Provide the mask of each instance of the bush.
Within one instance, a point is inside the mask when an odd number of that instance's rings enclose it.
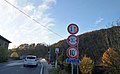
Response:
[[[89,74],[87,73],[92,74],[93,66],[94,68],[93,60],[89,57],[84,56],[81,61],[79,65],[80,69],[80,71],[84,74]]]
[[[0,48],[0,64],[2,62],[6,62],[8,59],[8,49],[2,48]]]
[[[19,60],[19,57],[17,52],[15,50],[10,56],[10,58],[15,60]]]

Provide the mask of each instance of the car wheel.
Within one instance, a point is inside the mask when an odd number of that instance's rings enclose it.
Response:
[[[25,63],[23,66],[26,67]]]
[[[34,66],[37,67],[39,65],[37,64]]]

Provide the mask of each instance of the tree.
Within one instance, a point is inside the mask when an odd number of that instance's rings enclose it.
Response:
[[[19,57],[18,52],[17,54],[16,49],[13,49],[13,53],[9,56],[14,59],[18,59]]]
[[[63,55],[61,54],[58,58],[59,63],[62,64],[63,62]]]
[[[17,53],[19,56],[24,56],[24,55],[34,55],[38,57],[44,57],[45,58],[48,55],[48,52],[47,49],[48,49],[48,46],[45,46],[45,44],[41,44],[41,43],[39,43],[35,45],[35,43],[32,43],[32,44],[22,44],[15,48],[15,47],[11,49],[11,51],[10,51],[11,54],[10,55],[14,52],[15,55]],[[15,51],[15,52],[14,51]]]
[[[18,52],[13,52],[10,57],[14,58],[18,58],[19,57],[17,53]]]
[[[88,74],[88,73],[92,74],[93,66],[94,66],[93,63],[92,59],[89,57],[84,56],[81,61],[79,65],[80,69],[80,71],[84,74]]]
[[[114,48],[110,48],[105,52],[104,53],[102,59],[102,61],[103,65],[107,67],[107,71],[110,73],[115,74],[119,74],[120,72],[120,51],[118,50],[112,49]]]

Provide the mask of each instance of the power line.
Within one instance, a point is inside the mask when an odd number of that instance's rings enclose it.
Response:
[[[56,35],[62,38],[64,38],[62,36],[52,30],[41,24],[40,24],[41,23],[31,17],[27,14],[18,8],[14,5],[9,2],[10,1],[4,0],[4,1],[19,11],[25,15],[29,18],[31,19],[35,22],[41,25],[43,27],[47,29]]]

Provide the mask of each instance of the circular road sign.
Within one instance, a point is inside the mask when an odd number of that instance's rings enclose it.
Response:
[[[78,33],[79,29],[77,25],[75,24],[70,24],[67,29],[70,34],[74,34]]]
[[[78,48],[74,47],[69,47],[66,52],[67,56],[70,58],[77,58],[79,56],[79,52]]]
[[[69,45],[72,47],[78,46],[76,45],[80,42],[79,41],[78,37],[74,35],[70,35],[67,39],[68,46]]]

